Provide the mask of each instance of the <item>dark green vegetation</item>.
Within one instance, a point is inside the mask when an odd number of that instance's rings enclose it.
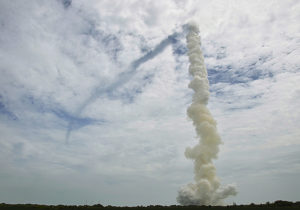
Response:
[[[90,206],[86,205],[78,206],[52,205],[25,204],[3,204],[5,203],[0,204],[0,210],[23,210],[21,209],[30,210],[32,209],[37,210],[71,210],[73,209],[80,210],[78,209],[91,210],[140,210],[138,209],[145,210],[202,210],[214,210],[239,209],[243,209],[247,210],[256,209],[300,209],[300,202],[295,202],[283,201],[279,200],[272,203],[267,202],[266,204],[259,204],[241,205],[219,206],[177,206],[179,205],[165,206],[153,205],[145,207],[143,206],[129,207],[125,207],[105,206],[98,204]]]

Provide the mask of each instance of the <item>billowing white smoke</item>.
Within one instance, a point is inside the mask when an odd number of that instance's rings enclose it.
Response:
[[[236,195],[237,193],[235,187],[233,186],[220,187],[220,182],[216,174],[216,169],[212,162],[213,159],[216,159],[219,149],[219,144],[221,144],[221,139],[217,131],[216,123],[206,105],[207,105],[209,98],[209,82],[207,76],[207,71],[204,63],[204,59],[200,48],[201,42],[200,44],[199,30],[197,24],[193,23],[188,24],[189,31],[186,38],[187,42],[188,56],[190,64],[189,68],[189,72],[193,77],[193,78],[189,85],[189,88],[193,89],[195,93],[193,94],[192,104],[188,107],[187,112],[188,117],[192,119],[199,141],[197,145],[192,148],[187,148],[185,152],[185,156],[190,159],[194,160],[194,179],[195,183],[191,183],[179,190],[179,194],[176,200],[183,205],[222,205],[224,199],[231,195]]]

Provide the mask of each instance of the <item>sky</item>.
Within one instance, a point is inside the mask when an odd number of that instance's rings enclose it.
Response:
[[[9,203],[70,204],[96,204],[124,206],[145,205],[177,205],[176,198],[179,188],[193,180],[193,162],[184,157],[185,148],[197,144],[195,129],[186,115],[186,109],[191,104],[193,92],[187,87],[190,80],[184,26],[188,21],[193,20],[199,23],[203,54],[208,72],[211,94],[208,106],[218,125],[218,130],[223,142],[218,159],[214,161],[222,184],[236,184],[238,195],[226,200],[227,204],[263,203],[278,200],[300,201],[300,110],[300,0],[239,1],[157,0],[87,0],[32,0],[28,1],[10,0],[0,0],[0,202]]]

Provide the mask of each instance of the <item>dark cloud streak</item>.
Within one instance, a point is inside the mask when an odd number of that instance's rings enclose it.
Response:
[[[71,6],[72,2],[72,0],[61,0],[62,3],[65,9],[69,8]]]
[[[80,116],[80,115],[83,111],[88,106],[94,102],[101,96],[105,94],[108,94],[113,95],[113,93],[130,80],[136,73],[138,68],[144,63],[152,59],[160,53],[165,50],[165,48],[171,44],[172,44],[176,43],[178,38],[181,34],[175,32],[171,35],[170,35],[159,43],[155,48],[147,53],[143,56],[133,61],[127,69],[127,70],[121,73],[116,77],[117,79],[110,84],[106,86],[103,87],[103,84],[100,85],[93,90],[89,98],[86,99],[78,108],[74,114],[74,116]],[[66,134],[66,143],[68,143],[72,130],[74,130],[74,122],[71,120],[69,123],[68,128]]]

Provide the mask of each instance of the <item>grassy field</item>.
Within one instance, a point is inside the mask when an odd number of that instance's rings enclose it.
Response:
[[[183,209],[190,210],[214,210],[239,209],[243,209],[247,210],[256,209],[300,209],[300,202],[279,201],[275,201],[274,203],[259,204],[241,205],[219,206],[180,206],[176,205],[168,206],[157,206],[159,205],[153,206],[154,205],[148,206],[124,207],[109,206],[105,206],[98,204],[90,206],[86,205],[77,206],[73,205],[68,206],[64,205],[49,205],[27,204],[6,204],[4,203],[0,204],[0,210],[15,210],[24,209],[29,210],[33,209],[38,210],[70,210],[74,209],[79,210],[79,209],[92,210],[102,209],[103,210],[130,210],[128,209],[137,210],[141,209],[144,210],[183,210]]]

